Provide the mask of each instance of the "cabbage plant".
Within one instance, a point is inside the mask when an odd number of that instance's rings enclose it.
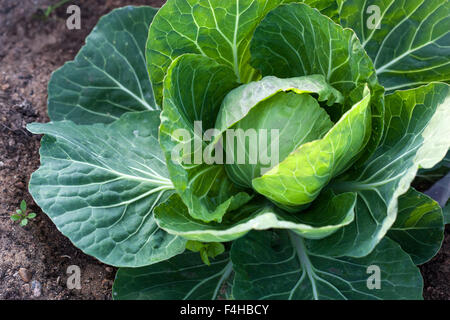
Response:
[[[149,7],[123,7],[102,18],[77,56],[54,73],[49,84],[48,111],[51,123],[28,125],[30,132],[44,135],[41,144],[41,167],[31,176],[30,191],[38,205],[79,249],[107,264],[120,267],[113,288],[114,299],[421,299],[424,284],[417,266],[428,261],[437,253],[443,240],[444,222],[442,210],[434,200],[410,187],[419,169],[431,169],[444,158],[450,146],[450,3],[445,0],[297,1],[281,0],[169,0],[160,10]]]

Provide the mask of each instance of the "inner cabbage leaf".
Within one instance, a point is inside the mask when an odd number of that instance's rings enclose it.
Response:
[[[303,144],[323,137],[331,128],[333,124],[325,110],[321,108],[319,104],[314,98],[307,94],[287,93],[283,92],[263,102],[256,108],[252,109],[247,116],[236,124],[224,137],[227,158],[231,158],[233,164],[226,164],[226,170],[232,181],[241,186],[251,188],[253,179],[259,177],[278,163]]]

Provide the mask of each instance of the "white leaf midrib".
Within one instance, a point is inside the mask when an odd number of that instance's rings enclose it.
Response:
[[[317,275],[315,273],[314,268],[307,254],[305,246],[302,238],[290,231],[288,232],[291,243],[297,254],[298,259],[303,271],[307,276],[311,284],[313,296],[314,300],[319,300],[319,295],[316,283],[316,279]],[[304,279],[303,273],[299,280],[293,288],[290,294],[290,299],[294,293],[295,289],[299,286],[301,281]]]

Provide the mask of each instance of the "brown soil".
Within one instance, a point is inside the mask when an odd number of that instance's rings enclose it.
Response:
[[[50,220],[36,205],[27,191],[27,187],[31,173],[39,167],[39,155],[40,137],[29,134],[25,128],[27,123],[48,121],[46,110],[47,84],[52,72],[74,57],[83,44],[85,38],[95,25],[100,17],[115,8],[130,4],[160,6],[164,1],[124,0],[69,1],[80,6],[82,17],[82,30],[67,30],[66,25],[66,5],[53,12],[49,19],[43,19],[42,9],[56,0],[36,0],[30,1],[0,0],[0,299],[111,299],[111,288],[116,270],[101,263],[83,253],[72,245],[70,241],[61,234]],[[21,227],[9,219],[18,207],[23,198],[32,210],[37,213],[37,217],[27,227]],[[66,270],[69,265],[77,265],[81,268],[82,290],[68,290],[66,284]],[[19,273],[20,268],[26,268],[31,278],[28,282],[23,281]]]
[[[86,37],[100,17],[114,8],[130,4],[160,6],[165,0],[100,0],[94,1],[82,0],[69,2],[80,6],[82,15],[82,30],[68,30],[64,21],[67,17],[64,6],[57,10],[46,20],[42,18],[42,9],[56,0],[36,0],[30,1],[0,0],[0,299],[111,299],[111,286],[116,270],[101,263],[78,250],[56,228],[50,220],[36,205],[27,191],[27,187],[30,176],[39,166],[39,146],[40,137],[29,134],[25,128],[27,123],[48,121],[46,110],[47,83],[52,72],[65,62],[74,58]],[[450,299],[450,232],[447,228],[445,244],[439,255],[421,268],[425,283],[424,295],[426,299]],[[21,227],[11,221],[10,216],[14,213],[22,199],[26,200],[32,210],[37,213],[37,217],[27,227]],[[69,265],[78,265],[82,273],[82,290],[69,290],[66,286],[66,270]],[[22,280],[23,270],[19,273],[20,268],[26,268],[30,276],[29,283]]]

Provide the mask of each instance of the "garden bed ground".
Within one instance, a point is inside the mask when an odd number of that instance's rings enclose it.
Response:
[[[39,167],[39,137],[30,135],[25,128],[27,123],[49,121],[46,113],[47,83],[52,72],[65,62],[72,59],[83,44],[86,37],[100,17],[114,8],[130,4],[144,4],[159,6],[165,1],[125,0],[70,1],[80,6],[82,15],[81,30],[67,30],[65,20],[67,16],[64,6],[57,10],[46,20],[39,9],[57,1],[47,0],[19,1],[15,0],[0,0],[0,299],[109,299],[115,270],[84,254],[73,246],[70,241],[61,234],[50,220],[36,205],[27,191],[27,187],[31,173]],[[440,253],[429,263],[421,267],[425,283],[424,295],[426,299],[450,299],[450,229],[446,229],[446,240]],[[17,208],[23,198],[38,215],[27,227],[21,227],[11,221],[10,216]],[[69,265],[78,265],[82,273],[82,290],[69,290],[66,286],[66,270]]]

